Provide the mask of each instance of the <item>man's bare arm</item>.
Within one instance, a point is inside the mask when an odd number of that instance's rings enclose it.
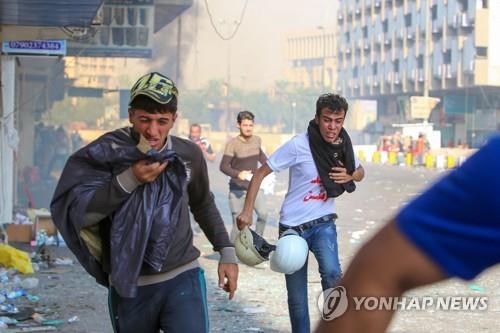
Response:
[[[316,331],[317,333],[338,332],[348,333],[367,332],[385,332],[395,311],[383,310],[377,311],[355,310],[353,297],[388,296],[400,296],[407,290],[446,279],[445,275],[440,268],[404,237],[393,220],[363,246],[353,259],[345,275],[338,285],[346,288],[349,304],[347,311],[342,316],[331,321],[322,321]]]
[[[241,231],[246,225],[252,225],[252,218],[253,210],[256,198],[262,182],[264,178],[272,172],[272,169],[266,163],[256,170],[250,182],[246,195],[244,207],[241,213],[238,215],[237,220],[238,227]]]

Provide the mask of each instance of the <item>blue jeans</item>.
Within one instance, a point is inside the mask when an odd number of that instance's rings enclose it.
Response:
[[[338,255],[337,233],[336,230],[335,220],[330,220],[332,221],[316,225],[311,228],[299,233],[307,242],[310,250],[314,255],[318,263],[322,287],[323,290],[333,287],[340,279],[342,274]],[[288,303],[290,319],[293,333],[303,333],[310,332],[310,321],[308,307],[307,272],[308,264],[308,259],[300,270],[292,274],[285,275],[288,298]]]

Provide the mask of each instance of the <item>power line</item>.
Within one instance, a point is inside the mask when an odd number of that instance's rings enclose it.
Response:
[[[245,3],[240,16],[239,20],[235,21],[236,26],[232,33],[231,33],[227,36],[225,36],[220,32],[215,24],[214,20],[209,7],[208,0],[205,0],[205,3],[207,10],[208,15],[212,26],[217,35],[223,40],[227,41],[233,39],[236,34],[237,33],[242,22],[245,14],[248,2],[248,0],[245,0]]]

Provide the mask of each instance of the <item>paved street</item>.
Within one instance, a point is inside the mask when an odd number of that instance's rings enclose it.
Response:
[[[284,279],[282,275],[272,272],[265,263],[256,269],[240,265],[240,275],[237,295],[233,301],[228,301],[226,294],[217,288],[217,255],[212,252],[211,246],[203,235],[199,234],[195,241],[202,254],[200,261],[206,271],[211,332],[290,332],[289,326]],[[339,218],[337,222],[341,262],[344,269],[361,244],[402,206],[443,173],[434,171],[367,164],[366,168],[367,174],[365,181],[359,184],[356,192],[342,196],[338,201]],[[391,332],[499,332],[500,269],[494,269],[472,282],[452,281],[414,291],[410,295],[427,296],[441,296],[485,295],[489,297],[490,307],[488,311],[475,313],[459,311],[414,311],[400,312],[390,328]],[[61,325],[58,332],[111,332],[107,307],[107,292],[90,278],[78,264],[72,267],[60,267],[58,271],[39,273],[40,286],[32,293],[40,297],[39,306],[58,319],[67,319],[77,314],[79,322]],[[288,174],[279,174],[277,178],[276,193],[267,200],[271,213],[270,225],[266,230],[266,238],[274,244],[277,236],[277,221],[281,201],[286,190]],[[227,180],[218,170],[218,164],[209,164],[211,183],[219,207],[229,228],[231,223],[227,201]],[[315,260],[310,256],[309,285],[310,311],[313,323],[320,317],[315,304],[321,287]],[[50,248],[56,256],[68,256],[67,248]]]

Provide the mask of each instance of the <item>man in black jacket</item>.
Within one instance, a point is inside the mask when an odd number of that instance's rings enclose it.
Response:
[[[231,300],[236,289],[238,270],[235,253],[209,187],[207,168],[203,154],[195,143],[168,134],[177,117],[177,89],[170,79],[158,73],[150,73],[140,78],[132,88],[129,106],[129,117],[132,127],[120,129],[106,134],[70,158],[56,190],[51,207],[55,222],[69,246],[86,269],[103,284],[110,282],[110,313],[115,332],[157,332],[161,329],[166,332],[208,332],[208,322],[205,280],[197,259],[201,253],[193,245],[193,236],[190,225],[189,208],[209,240],[221,255],[218,271],[220,287],[227,291]],[[121,254],[135,247],[144,248],[144,251],[132,252],[142,254],[137,277],[119,267],[135,260]],[[80,175],[81,164],[83,169],[94,166],[95,177],[99,179],[99,185],[87,180],[90,172]],[[143,225],[142,229],[132,229],[137,225]],[[143,230],[140,234],[130,230]],[[174,197],[180,191],[181,197]]]

